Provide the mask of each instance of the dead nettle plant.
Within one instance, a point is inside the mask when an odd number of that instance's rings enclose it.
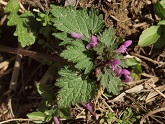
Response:
[[[58,72],[59,76],[54,85],[60,88],[60,89],[56,98],[54,91],[49,86],[37,84],[37,88],[39,93],[43,98],[41,103],[36,112],[33,112],[27,115],[30,119],[34,119],[36,123],[50,122],[58,124],[59,122],[58,117],[67,118],[71,116],[71,106],[80,103],[95,116],[97,115],[93,110],[93,104],[90,102],[96,99],[95,98],[100,91],[106,92],[107,94],[114,95],[118,95],[122,86],[123,82],[129,82],[132,80],[130,76],[130,71],[126,70],[127,66],[124,57],[127,53],[127,48],[132,44],[132,40],[128,40],[123,43],[123,39],[116,37],[114,32],[113,27],[105,28],[103,17],[98,11],[93,8],[89,10],[85,9],[81,9],[77,10],[73,7],[62,7],[54,5],[51,5],[49,10],[45,13],[39,13],[38,16],[29,11],[25,11],[23,14],[19,15],[18,11],[20,7],[17,0],[10,0],[6,7],[5,11],[9,13],[8,20],[8,26],[16,26],[15,36],[18,36],[18,40],[23,47],[34,44],[38,33],[38,29],[35,29],[35,24],[39,23],[46,27],[53,26],[55,30],[54,31],[53,36],[60,40],[59,46],[63,49],[59,55],[73,64],[69,65],[64,65]],[[55,100],[58,104],[53,104]]]

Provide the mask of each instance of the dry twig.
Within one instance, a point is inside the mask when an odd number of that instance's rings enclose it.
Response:
[[[140,124],[144,124],[147,118],[152,115],[159,112],[164,111],[165,111],[165,107],[164,107],[151,111],[144,116],[142,118],[140,122]]]
[[[25,121],[29,121],[27,122],[34,121],[41,121],[43,120],[35,119],[25,119],[21,118],[17,118],[15,119],[11,119],[4,121],[0,122],[0,124],[3,124],[16,121],[20,122]]]
[[[17,48],[9,47],[1,45],[0,46],[0,51],[3,52],[15,54],[20,54],[24,56],[26,56],[36,59],[47,60],[56,62],[60,62],[70,64],[72,63],[66,62],[68,61],[58,56],[45,54],[41,53],[28,50]]]

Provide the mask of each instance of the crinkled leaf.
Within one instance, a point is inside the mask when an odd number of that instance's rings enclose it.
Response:
[[[18,24],[16,30],[14,34],[14,36],[18,36],[18,40],[21,44],[22,47],[28,46],[34,44],[35,40],[35,37],[32,32],[28,32],[28,29],[22,25],[24,24],[20,22],[20,24]]]
[[[97,47],[94,48],[94,52],[95,50],[97,54],[101,57],[102,57],[103,52],[105,49],[105,45],[102,43],[97,44]]]
[[[11,13],[9,12],[14,13],[16,14],[18,11],[20,7],[20,6],[17,0],[10,0],[7,5],[6,4],[5,11],[7,13]]]
[[[93,67],[93,63],[92,58],[89,57],[91,53],[90,51],[87,51],[83,43],[78,40],[74,40],[73,42],[72,40],[72,44],[67,46],[65,51],[64,49],[60,55],[62,57],[68,60],[68,61],[76,63],[75,67],[79,69],[85,70],[85,74],[90,72]]]
[[[36,18],[37,21],[41,21],[43,26],[51,25],[51,19],[50,10],[46,10],[46,12],[45,13],[39,12],[38,13],[38,18]]]
[[[34,15],[30,12],[28,12],[28,11],[19,16],[17,13],[20,7],[19,8],[19,4],[17,0],[10,0],[7,5],[5,9],[5,12],[10,12],[10,15],[8,17],[8,26],[16,26],[16,30],[14,34],[14,36],[18,36],[18,40],[21,44],[22,47],[29,46],[27,45],[32,45],[35,41],[35,34],[33,30],[31,30],[31,27],[37,27],[37,25],[33,26],[31,26],[31,24],[35,24],[34,19],[35,21],[35,19]],[[33,22],[30,21],[32,21],[31,18],[33,18]]]
[[[103,88],[104,89],[102,90],[107,89],[108,92],[114,94],[115,95],[119,94],[120,90],[121,82],[120,78],[113,75],[110,69],[108,69],[105,73],[105,69],[103,72],[100,72],[98,79],[100,82]]]
[[[148,46],[154,43],[158,40],[160,36],[160,31],[161,33],[159,26],[151,26],[151,27],[144,30],[140,36],[139,40],[138,45],[144,47],[144,46]]]
[[[115,95],[119,94],[120,90],[121,82],[120,78],[113,76],[111,76],[109,84],[107,88],[108,91],[113,93]]]
[[[93,8],[91,8],[91,10],[89,12],[88,27],[88,29],[92,32],[90,33],[95,34],[101,31],[103,27],[104,21],[103,20],[103,16],[100,14],[99,16],[99,12]]]
[[[99,36],[99,41],[103,43],[103,45],[104,43],[106,47],[109,47],[113,45],[114,44],[115,34],[112,27],[109,27],[107,30],[106,28],[102,35]]]
[[[120,67],[124,68],[128,68],[128,66],[125,60],[124,58],[123,60],[123,55],[118,55],[117,57],[116,55],[116,60],[117,58],[120,62]]]
[[[87,78],[85,79],[81,77],[83,76],[76,71],[70,70],[68,68],[64,68],[59,71],[59,74],[62,76],[57,80],[56,85],[57,86],[61,88],[59,92],[59,99],[58,103],[59,107],[66,108],[64,107],[69,107],[70,105],[74,105],[79,102],[82,103],[87,102],[89,99],[94,98],[96,89],[96,85],[95,82]]]
[[[62,46],[65,45],[69,43],[71,43],[71,42],[73,39],[74,38],[70,38],[68,37],[68,33],[64,32],[59,32],[61,33],[53,33],[54,36],[59,39],[63,41],[58,45]]]
[[[99,14],[96,10],[92,9],[90,13],[89,11],[89,15],[86,9],[78,10],[72,7],[66,7],[66,8],[53,5],[51,5],[52,10],[51,11],[54,17],[57,17],[53,19],[52,18],[52,23],[53,21],[55,27],[59,30],[69,33],[73,31],[79,34],[81,34],[86,37],[89,38],[91,37],[91,33],[98,33],[103,27],[103,19],[102,15],[99,15]]]

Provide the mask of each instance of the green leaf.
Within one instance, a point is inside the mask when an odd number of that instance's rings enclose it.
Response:
[[[161,27],[161,33],[160,37],[156,42],[154,45],[155,48],[163,48],[165,45],[165,39],[164,41],[165,37],[165,25],[161,25],[160,29]]]
[[[120,91],[121,81],[119,78],[112,74],[111,70],[109,69],[105,69],[104,67],[104,71],[103,69],[101,73],[100,71],[100,73],[97,80],[100,80],[100,82],[103,88],[103,90],[106,89],[108,89],[106,90],[110,93],[113,93],[115,95],[119,94]]]
[[[58,112],[57,108],[53,108],[53,106],[50,110],[46,110],[44,113],[47,115],[51,116],[55,113]]]
[[[156,4],[154,4],[154,11],[157,15],[163,19],[165,19],[165,1],[163,0],[160,1],[158,0]]]
[[[118,77],[113,76],[113,78],[112,76],[109,82],[109,84],[107,88],[108,91],[113,93],[115,95],[119,94],[120,91],[121,81]]]
[[[102,55],[105,49],[105,45],[102,43],[97,44],[97,47],[94,48],[94,51],[96,51],[97,55],[100,55],[98,56],[102,58]],[[99,57],[99,59],[100,59],[100,58]]]
[[[132,79],[133,80],[135,81],[140,80],[141,75],[140,77],[140,75],[133,72],[132,71],[130,75]]]
[[[75,8],[71,7],[66,7],[66,8],[53,5],[51,5],[52,10],[51,11],[53,16],[57,18],[53,18],[52,21],[53,22],[55,27],[59,30],[69,33],[73,31],[79,34],[81,34],[86,37],[89,38],[91,37],[91,33],[97,33],[102,30],[103,26],[103,19],[102,15],[99,15],[97,11],[93,9],[92,8],[88,15],[88,13],[86,9],[76,10]]]
[[[126,60],[126,64],[129,66],[134,66],[138,64],[138,63],[134,58],[130,58]]]
[[[142,47],[147,46],[148,46],[154,43],[158,40],[160,36],[160,31],[161,33],[160,28],[159,26],[151,26],[151,27],[144,30],[140,36],[139,40],[138,45]]]
[[[50,102],[52,102],[54,99],[55,98],[54,93],[52,89],[53,88],[51,88],[46,85],[37,84],[37,90],[38,92],[42,97],[46,99]]]
[[[107,30],[106,28],[102,35],[99,36],[99,41],[103,43],[103,45],[104,43],[106,47],[109,47],[113,45],[114,44],[115,34],[112,27],[109,27]]]
[[[140,63],[138,63],[133,69],[133,71],[137,74],[143,73],[142,72],[142,68]]]
[[[67,46],[65,51],[64,49],[60,55],[62,57],[66,59],[71,62],[78,63],[74,66],[78,69],[80,69],[85,70],[85,74],[89,73],[93,67],[93,62],[91,57],[89,56],[93,56],[89,54],[91,54],[91,51],[88,50],[87,52],[87,50],[82,42],[78,40],[74,40],[73,42],[72,40],[72,44]]]
[[[165,0],[161,0],[160,3],[165,10]]]
[[[45,13],[39,12],[38,13],[38,18],[36,18],[37,21],[41,21],[43,26],[51,25],[51,19],[50,10],[46,10],[46,12]]]
[[[160,20],[158,23],[158,25],[165,25],[165,20]]]
[[[75,105],[75,104],[80,102],[81,103],[87,102],[89,99],[94,98],[96,91],[96,86],[95,82],[86,77],[86,79],[82,78],[84,76],[80,74],[77,73],[79,72],[70,69],[70,71],[66,66],[65,68],[60,70],[59,73],[61,76],[57,81],[55,85],[61,88],[59,92],[59,99],[58,104],[60,108],[66,108],[70,106],[71,105]]]
[[[69,118],[71,117],[71,115],[72,111],[70,107],[66,108],[60,108],[60,113],[59,114],[60,118],[66,118],[64,119]]]
[[[161,35],[161,36],[156,42],[154,45],[155,48],[163,48],[165,45],[165,39],[164,41],[165,37],[164,35]]]
[[[29,11],[26,12],[21,15],[18,15],[17,13],[20,7],[19,8],[19,4],[17,0],[10,0],[7,5],[5,9],[5,12],[10,12],[10,15],[8,17],[8,26],[16,26],[16,31],[14,32],[14,36],[18,36],[18,40],[21,44],[22,47],[29,46],[27,45],[32,45],[35,41],[36,34],[32,28],[38,27],[37,26],[35,22],[35,18],[33,14]],[[34,26],[31,25],[34,24]]]
[[[41,124],[45,119],[47,116],[45,113],[41,112],[33,112],[29,114],[27,114],[28,118],[33,119],[34,119],[34,122],[37,123]]]
[[[99,12],[93,8],[91,8],[91,10],[89,12],[88,29],[92,32],[90,33],[95,34],[101,31],[103,27],[104,21],[103,20],[103,16],[100,14],[99,16]]]
[[[49,106],[47,103],[49,103],[45,100],[47,99],[42,99],[37,109],[37,111],[43,112],[49,109],[48,105]]]
[[[67,45],[65,44],[70,44],[73,39],[74,38],[69,38],[68,35],[69,34],[65,32],[62,32],[58,33],[53,33],[53,37],[54,36],[59,39],[63,41],[58,45],[60,46]]]
[[[20,8],[20,6],[17,0],[10,0],[7,5],[6,4],[5,11],[6,13],[10,13],[11,12],[16,14]]]

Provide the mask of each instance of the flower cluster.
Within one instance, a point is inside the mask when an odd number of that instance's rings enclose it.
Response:
[[[126,82],[130,82],[132,80],[130,76],[129,77],[130,73],[127,69],[123,69],[117,65],[121,64],[119,63],[121,62],[117,59],[116,59],[109,61],[109,64],[112,70],[112,71],[116,73],[116,76],[121,77],[123,74],[125,79],[121,81]],[[132,40],[128,40],[124,42],[123,45],[122,45],[115,51],[118,53],[127,53],[128,55],[127,51],[127,47],[128,47],[132,44]],[[91,40],[89,44],[87,44],[86,49],[96,48],[94,47],[96,47],[98,43],[97,38],[96,36],[92,35],[91,38]],[[73,38],[77,39],[81,39],[83,35],[75,33],[76,32],[71,32],[70,34]],[[99,74],[99,71],[97,67],[95,71],[96,75],[97,78]]]
[[[124,82],[130,82],[131,81],[131,77],[130,76],[129,77],[130,73],[128,70],[124,69],[121,68],[116,65],[119,65],[120,63],[121,62],[117,59],[114,60],[109,62],[109,63],[113,72],[114,70],[116,72],[116,76],[121,77],[123,74],[125,78],[126,79],[122,81]]]
[[[114,59],[114,60],[109,62],[109,63],[113,72],[114,70],[116,72],[116,76],[121,77],[123,74],[125,79],[125,80],[122,81],[124,82],[130,82],[132,80],[130,76],[129,77],[130,73],[127,69],[123,69],[117,66],[118,64],[119,66],[120,62],[118,59]],[[129,47],[132,43],[132,40],[128,40],[124,42],[123,45],[120,46],[116,51],[116,52],[127,53],[127,50],[126,52],[128,45]]]
[[[91,49],[92,46],[92,48],[96,47],[96,46],[98,42],[97,41],[97,37],[93,35],[91,36],[91,40],[89,44],[87,44],[86,49]],[[83,35],[79,34],[78,34],[75,32],[71,32],[70,34],[73,38],[77,39],[81,39]]]

